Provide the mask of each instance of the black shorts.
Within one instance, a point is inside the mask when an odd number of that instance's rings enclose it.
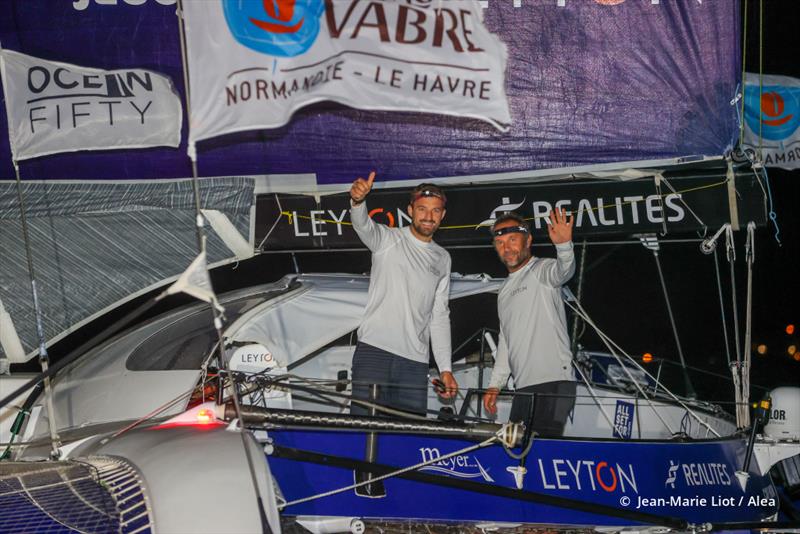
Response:
[[[352,371],[352,397],[355,399],[370,400],[370,384],[378,384],[378,394],[377,403],[404,411],[424,415],[427,409],[428,365],[420,362],[416,362],[359,341],[353,356]],[[349,413],[356,415],[368,415],[368,409],[353,402]],[[376,415],[388,415],[378,411]]]
[[[537,395],[514,395],[509,421],[528,423],[530,405],[534,402],[533,430],[542,436],[561,436],[568,417],[575,405],[576,383],[572,381],[554,381],[516,389],[517,393],[533,393]]]

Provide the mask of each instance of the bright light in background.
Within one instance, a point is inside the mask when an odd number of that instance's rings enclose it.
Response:
[[[756,352],[760,355],[766,355],[768,351],[768,347],[764,344],[759,344],[756,348]]]
[[[789,345],[787,348],[787,353],[792,356],[796,356],[798,354],[796,345],[792,344],[794,345]]]
[[[648,352],[649,353],[644,353],[642,357],[642,361],[645,363],[649,363],[653,361],[653,356],[652,354]]]
[[[794,334],[795,330],[795,326],[792,324],[788,324],[785,329],[785,331],[787,335],[791,335]]]
[[[794,360],[800,362],[800,353],[796,352],[793,356]]]

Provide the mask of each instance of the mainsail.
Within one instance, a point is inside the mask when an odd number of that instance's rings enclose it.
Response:
[[[308,0],[281,4],[281,10],[268,11],[260,1],[218,1],[223,8],[260,9],[258,31],[273,39],[276,25],[296,42],[314,33],[303,25],[315,23],[325,39],[346,38],[357,45],[338,49],[344,70],[349,57],[375,50],[360,76],[382,91],[386,110],[360,109],[357,90],[345,105],[319,99],[294,111],[288,124],[271,130],[243,131],[196,142],[196,171],[200,177],[201,207],[227,216],[227,239],[209,231],[208,258],[211,264],[233,257],[231,241],[242,258],[241,238],[231,239],[231,226],[255,249],[271,229],[258,227],[252,206],[278,198],[264,194],[342,191],[354,177],[375,168],[388,188],[423,179],[463,184],[509,180],[525,182],[588,173],[614,178],[630,168],[655,169],[643,175],[658,174],[665,166],[724,158],[738,139],[737,96],[740,92],[738,2],[606,2],[577,0],[405,2],[338,0]],[[44,310],[47,339],[125,298],[182,272],[197,254],[188,131],[194,126],[185,119],[180,146],[57,154],[19,162]],[[184,56],[193,56],[208,73],[228,73],[226,63],[196,55],[197,40],[184,42],[174,0],[137,2],[81,0],[53,3],[11,0],[0,16],[0,39],[5,49],[53,61],[112,71],[144,69],[170,78],[185,105],[187,97]],[[2,131],[0,138],[0,187],[1,298],[28,352],[36,345],[29,293],[8,133]],[[437,113],[437,101],[489,98],[477,79],[481,66],[460,62],[471,50],[485,48],[476,36],[484,30],[501,42],[507,54],[503,83],[510,119],[504,132],[471,114]],[[241,29],[227,16],[204,21],[236,37],[242,50],[262,60],[251,67],[263,70],[245,93],[237,86],[236,102],[272,88],[268,74],[287,65],[285,45],[257,51],[241,42]],[[102,112],[110,95],[82,91],[47,116],[67,131],[84,120],[82,101]],[[392,92],[401,84],[419,100],[421,112],[395,111]],[[53,69],[49,74],[52,84],[92,86],[97,81]],[[321,80],[299,77],[299,86],[314,90]],[[293,222],[277,207],[282,232]],[[437,73],[436,64],[460,66]],[[479,223],[491,214],[482,211],[473,222]],[[424,57],[425,65],[414,65],[413,57]],[[296,61],[304,52],[294,48]]]

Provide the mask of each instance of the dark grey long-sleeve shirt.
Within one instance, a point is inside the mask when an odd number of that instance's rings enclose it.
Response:
[[[571,362],[571,354],[564,306],[559,289],[573,276],[575,268],[572,241],[556,245],[557,259],[543,258],[531,258],[527,264],[518,271],[511,273],[501,288],[498,297],[498,313],[500,321],[500,337],[490,387],[503,388],[506,384],[509,374],[513,375],[516,389],[557,380],[576,380]]]
[[[350,208],[353,227],[361,240],[372,252],[372,265],[367,304],[363,321],[358,331],[359,340],[402,357],[427,364],[429,360],[429,340],[440,372],[451,371],[451,345],[449,311],[449,300],[451,259],[449,253],[435,242],[423,242],[412,234],[409,227],[398,229],[375,223],[368,215],[366,202]]]

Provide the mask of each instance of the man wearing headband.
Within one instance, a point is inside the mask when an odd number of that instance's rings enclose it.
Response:
[[[496,401],[500,389],[505,387],[509,374],[513,375],[517,393],[524,393],[514,397],[510,420],[527,422],[532,398],[534,403],[533,430],[543,435],[561,435],[567,418],[574,405],[575,382],[564,306],[559,289],[573,276],[575,270],[572,240],[573,219],[562,209],[551,212],[547,229],[558,254],[556,259],[533,257],[531,253],[532,238],[529,225],[523,218],[514,213],[506,213],[497,218],[492,227],[494,246],[500,259],[508,269],[509,275],[498,294],[498,313],[500,321],[500,334],[495,363],[488,390],[483,400],[487,412],[496,414]]]
[[[365,201],[376,177],[373,171],[367,180],[359,178],[351,186],[351,219],[355,232],[372,253],[372,264],[367,306],[358,333],[358,343],[353,358],[352,373],[353,399],[369,399],[369,384],[379,384],[378,403],[425,415],[427,407],[427,382],[430,342],[444,388],[440,395],[444,398],[453,398],[459,388],[451,372],[451,345],[449,311],[449,296],[451,261],[449,253],[431,240],[445,214],[446,196],[440,188],[432,184],[422,184],[412,191],[407,211],[413,222],[410,226],[400,229],[375,223],[369,216]],[[353,402],[350,413],[363,414],[367,411]]]

